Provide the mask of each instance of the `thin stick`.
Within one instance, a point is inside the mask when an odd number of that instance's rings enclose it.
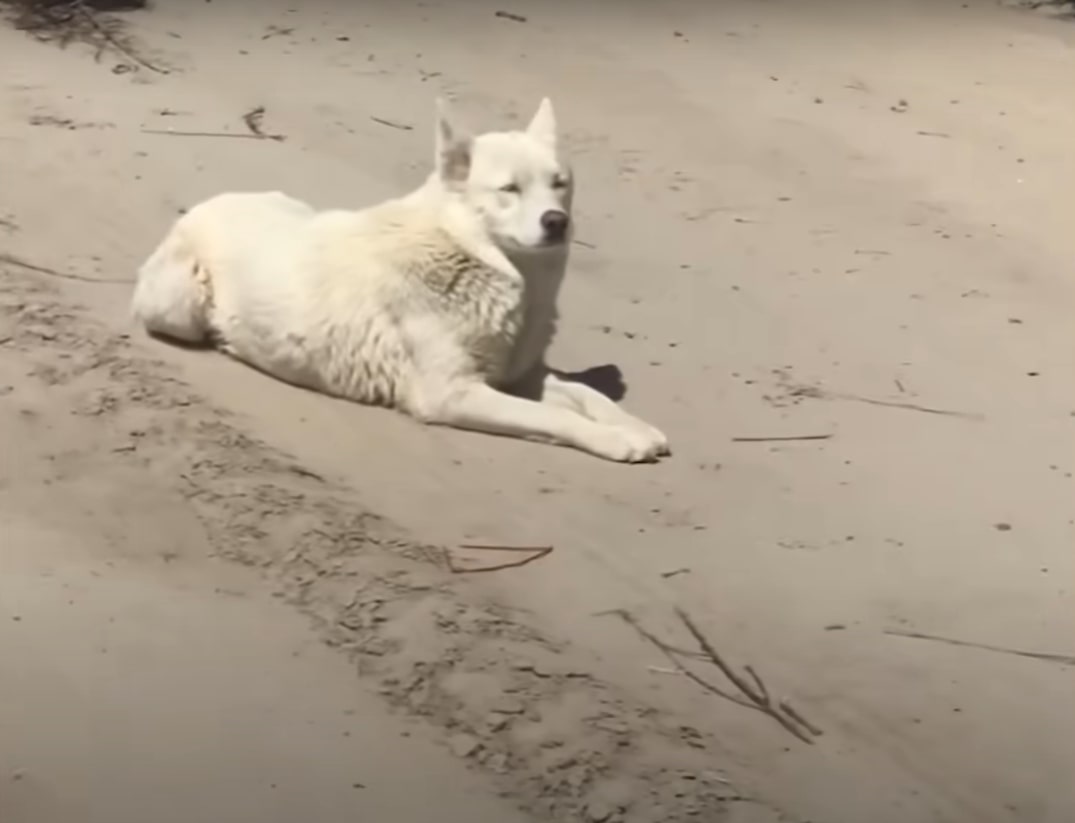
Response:
[[[665,642],[664,647],[670,652],[682,658],[702,662],[708,662],[708,658],[703,652],[699,651],[682,648],[674,644]]]
[[[28,262],[8,253],[0,252],[0,264],[8,264],[41,274],[57,278],[90,283],[113,284],[132,284],[133,280],[113,278],[96,278],[67,272],[63,272]]]
[[[750,443],[773,442],[798,441],[815,441],[831,439],[834,435],[830,433],[828,434],[798,435],[786,436],[768,436],[746,437],[733,437],[731,442]]]
[[[629,611],[617,609],[598,614],[614,615],[618,617],[661,652],[666,658],[678,671],[704,689],[740,706],[751,709],[761,711],[758,706],[742,698],[728,692],[702,678],[683,664],[678,657],[679,652],[646,630]]]
[[[689,573],[692,571],[688,566],[679,568],[663,572],[661,572],[661,577],[666,579],[683,574]]]
[[[677,615],[702,649],[704,653],[703,659],[717,667],[724,675],[746,698],[732,694],[701,677],[685,666],[679,656],[687,654],[695,658],[697,653],[686,653],[671,646],[645,629],[631,613],[623,609],[599,613],[617,616],[660,651],[678,671],[706,690],[736,704],[771,716],[787,731],[802,742],[813,744],[812,736],[821,735],[821,730],[806,721],[785,700],[778,705],[773,705],[769,692],[759,674],[749,665],[744,669],[752,680],[753,684],[747,682],[727,664],[693,621],[682,609],[676,609]]]
[[[893,400],[878,400],[874,398],[865,398],[860,394],[846,394],[842,392],[828,391],[811,386],[797,388],[791,392],[792,396],[799,396],[799,398],[814,398],[820,400],[828,398],[834,400],[850,400],[859,403],[867,403],[873,406],[884,406],[888,408],[905,408],[912,411],[920,411],[928,415],[946,415],[950,417],[961,417],[970,420],[983,420],[986,416],[966,411],[956,411],[946,408],[935,408],[931,406],[921,406],[916,403],[904,403]]]
[[[87,9],[81,0],[76,0],[72,7],[111,47],[132,61],[156,73],[167,75],[169,71],[153,64],[124,45],[102,26],[97,20],[94,12]]]
[[[780,712],[781,706],[773,706],[767,689],[753,670],[747,667],[746,671],[758,682],[758,690],[742,678],[725,662],[710,642],[684,610],[677,608],[675,613],[710,659],[735,686],[748,696],[758,709],[771,716],[791,734],[805,743],[813,744],[813,740],[802,729],[814,734],[814,727],[801,723],[789,713],[786,715]]]
[[[370,119],[379,124],[395,129],[407,131],[413,130],[413,126],[406,124],[396,122],[370,115]]]
[[[286,36],[294,33],[294,27],[282,28],[275,26],[270,26],[268,30],[261,38],[263,41],[275,36]]]
[[[852,394],[832,393],[827,396],[879,406],[911,410],[929,414],[959,417],[967,419],[981,420],[985,418],[982,414],[943,409],[896,401],[889,401],[865,397]]]
[[[268,137],[261,128],[261,122],[266,110],[264,106],[257,106],[246,113],[241,117],[244,123],[252,134],[262,138]]]
[[[811,723],[794,708],[786,698],[780,701],[779,706],[785,713],[815,736],[819,736],[823,735],[823,731]]]
[[[751,665],[744,666],[744,670],[752,679],[763,699],[767,702],[770,700],[769,694],[766,686],[763,681]]]
[[[322,483],[326,482],[325,478],[316,472],[297,465],[287,466],[287,470],[301,477],[310,478]]]
[[[816,386],[805,385],[789,386],[789,396],[813,399],[840,399],[864,403],[878,406],[911,410],[930,414],[961,417],[966,419],[983,420],[984,415],[924,406],[918,404],[895,401],[890,401],[871,398],[849,393],[831,392]]]
[[[717,666],[721,671],[738,689],[755,703],[761,705],[766,704],[766,697],[760,692],[755,690],[753,686],[742,678],[728,665],[684,610],[677,608],[675,613],[713,664]]]
[[[958,646],[974,648],[1036,659],[1068,665],[1075,665],[1075,656],[1071,655],[1054,654],[1033,652],[988,644],[962,640],[935,635],[897,630],[885,630],[886,635],[925,640]]]
[[[455,574],[486,573],[525,566],[550,554],[553,550],[552,546],[529,550],[535,552],[518,560],[495,565],[467,568],[456,565],[447,547],[443,550],[445,561],[449,571]],[[508,551],[529,551],[526,549],[504,548]],[[472,546],[469,548],[484,548],[491,549],[499,547],[478,547]]]
[[[495,551],[524,552],[542,552],[547,553],[553,550],[553,546],[514,546],[490,544],[460,544],[460,548],[476,550]]]
[[[204,131],[187,131],[152,129],[140,129],[141,133],[166,136],[185,137],[237,138],[241,139],[264,140],[282,141],[286,140],[286,136],[281,134],[264,134]]]

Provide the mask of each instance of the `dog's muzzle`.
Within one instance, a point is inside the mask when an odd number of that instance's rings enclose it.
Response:
[[[569,216],[566,212],[559,210],[548,210],[541,215],[540,223],[543,230],[546,242],[551,244],[563,242],[566,238],[570,220]]]

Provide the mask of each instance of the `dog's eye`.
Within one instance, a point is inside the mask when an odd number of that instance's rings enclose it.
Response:
[[[568,179],[564,177],[557,177],[552,180],[552,188],[559,190],[566,189],[568,186]]]
[[[500,187],[499,191],[506,193],[515,194],[519,194],[521,190],[518,184],[514,183],[509,183]]]

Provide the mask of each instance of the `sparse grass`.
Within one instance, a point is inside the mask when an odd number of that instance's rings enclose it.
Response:
[[[122,28],[122,20],[106,17],[99,17],[97,11],[127,10],[146,7],[145,0],[0,0],[0,14],[18,29],[27,32],[41,41],[54,43],[63,48],[74,42],[82,42],[102,50],[108,45],[105,35],[120,36]]]
[[[0,16],[16,28],[25,32],[42,42],[52,43],[63,49],[74,42],[84,44],[93,48],[98,61],[106,51],[115,51],[129,62],[159,73],[168,73],[139,55],[125,32],[125,22],[109,13],[138,10],[149,7],[147,0],[0,0]]]

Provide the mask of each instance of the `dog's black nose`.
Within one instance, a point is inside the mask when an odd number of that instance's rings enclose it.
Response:
[[[557,210],[548,210],[541,215],[540,222],[542,227],[548,240],[555,242],[565,239],[569,222],[569,215],[563,211]]]

